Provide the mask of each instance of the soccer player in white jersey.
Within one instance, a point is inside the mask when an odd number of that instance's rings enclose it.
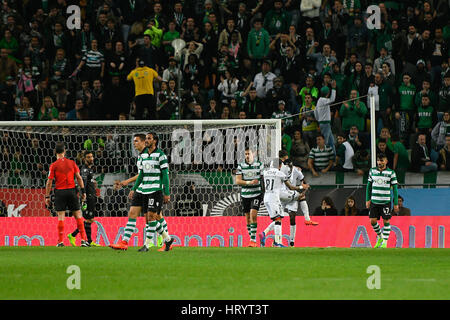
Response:
[[[260,236],[261,246],[265,247],[265,234],[269,232],[273,227],[275,235],[273,247],[286,247],[282,243],[281,221],[283,217],[283,209],[280,198],[280,193],[283,185],[287,185],[288,189],[297,191],[294,199],[299,200],[301,188],[299,187],[294,187],[289,181],[289,176],[280,171],[283,162],[277,158],[272,161],[270,168],[264,171],[263,175],[264,183],[264,203],[268,211],[270,217],[273,221]]]
[[[283,189],[280,194],[280,199],[284,208],[287,209],[290,219],[290,240],[289,242],[290,246],[294,246],[294,242],[296,234],[296,216],[299,204],[305,220],[305,225],[310,225],[317,226],[319,222],[311,221],[309,214],[309,208],[306,199],[306,192],[310,186],[304,180],[304,176],[300,168],[293,166],[292,161],[288,157],[287,152],[281,154],[282,150],[280,152],[280,159],[283,160],[281,171],[290,175],[290,182],[293,186],[298,187],[303,190],[297,200],[295,199],[295,195],[291,195],[293,191],[286,188]]]

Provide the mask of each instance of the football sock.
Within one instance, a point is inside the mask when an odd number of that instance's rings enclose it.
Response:
[[[164,217],[159,220],[158,221],[161,225],[162,226],[164,231],[168,233],[168,229],[167,224],[164,218]]]
[[[154,237],[156,230],[156,221],[149,221],[151,222],[147,222],[146,229],[146,237],[145,246],[148,248],[151,242],[152,243],[154,241]]]
[[[82,218],[78,218],[77,220],[76,218],[77,228],[79,230],[81,237],[82,240],[87,240],[86,234],[84,226],[83,220]]]
[[[274,226],[275,240],[276,243],[281,244],[281,231],[282,233],[281,223],[277,223],[277,221]]]
[[[309,210],[308,204],[307,204],[306,200],[302,200],[301,202],[300,200],[300,207],[306,221],[310,221]]]
[[[384,223],[383,232],[383,236],[382,234],[383,240],[383,241],[387,241],[389,237],[391,230],[391,228],[390,223]]]
[[[64,226],[64,221],[58,221],[57,230],[58,228],[58,243],[59,243],[63,242]]]
[[[257,223],[253,223],[250,225],[251,229],[251,233],[250,237],[251,241],[257,242],[256,241],[257,225]]]
[[[158,234],[162,234],[162,233],[164,230],[160,222],[159,221],[155,221],[156,223],[156,231]]]
[[[86,221],[84,221],[84,226],[87,238],[87,240],[90,244],[92,242],[91,235],[91,223],[90,223]]]
[[[157,232],[163,236],[164,241],[166,241],[166,242],[171,240],[171,238],[168,232],[167,224],[164,218],[164,217],[159,220],[158,219],[158,224],[160,224],[161,228],[161,232]]]
[[[135,230],[136,224],[136,219],[129,218],[126,226],[125,229],[123,237],[123,241],[128,242],[132,235]]]
[[[294,242],[296,233],[296,225],[291,225],[290,228],[290,242]]]
[[[264,232],[266,235],[274,228],[275,222],[273,221],[264,231]]]
[[[378,222],[374,225],[372,225],[373,228],[377,235],[380,237],[382,236],[380,227],[378,223]]]
[[[252,235],[251,234],[251,224],[247,224],[247,229],[250,239]]]
[[[151,227],[150,222],[147,222],[145,227],[146,235],[146,239],[144,245],[148,248],[151,242],[153,242],[154,234],[155,233],[151,231]]]
[[[79,231],[80,230],[76,229],[72,232],[72,236],[75,237],[78,235]]]

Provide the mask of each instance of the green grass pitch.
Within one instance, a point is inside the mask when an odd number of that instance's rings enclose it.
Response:
[[[125,252],[105,248],[55,247],[0,247],[0,300],[31,299],[59,299],[181,300],[267,300],[337,299],[350,300],[369,299],[397,300],[406,299],[450,299],[450,255],[448,249],[394,249],[298,248],[221,248],[175,247],[171,252],[157,252],[155,248],[145,253],[137,252],[137,247],[131,247]],[[380,289],[367,289],[367,280],[372,274],[367,273],[367,268],[373,264],[380,268]],[[66,270],[73,264],[80,268],[80,289],[68,290],[67,285],[69,277],[74,276]]]

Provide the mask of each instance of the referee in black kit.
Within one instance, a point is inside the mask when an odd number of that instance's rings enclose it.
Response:
[[[80,173],[83,180],[86,192],[86,203],[82,203],[82,213],[84,220],[85,218],[84,225],[88,242],[90,246],[100,246],[100,245],[92,241],[91,234],[91,226],[94,221],[95,214],[96,210],[96,204],[97,200],[96,187],[94,181],[94,172],[93,168],[94,162],[94,155],[92,151],[85,151],[83,155],[83,164],[80,168]],[[79,231],[77,228],[73,233],[67,235],[72,246],[76,246],[75,238]]]

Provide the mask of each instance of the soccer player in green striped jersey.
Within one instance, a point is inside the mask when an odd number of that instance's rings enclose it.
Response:
[[[236,184],[242,187],[241,190],[242,205],[245,216],[246,216],[247,228],[250,238],[249,247],[257,247],[256,241],[257,227],[257,214],[261,204],[262,198],[261,175],[263,174],[264,166],[259,160],[255,160],[253,152],[251,148],[247,147],[245,151],[245,161],[239,164],[236,173]]]
[[[146,135],[146,144],[148,147],[148,157],[142,159],[142,163],[138,178],[133,189],[149,196],[148,201],[148,205],[144,210],[147,219],[147,238],[145,244],[139,251],[148,251],[148,246],[153,240],[153,236],[156,232],[163,237],[165,246],[157,251],[169,251],[174,240],[168,233],[167,224],[162,214],[162,204],[170,202],[169,166],[167,157],[162,150],[157,147],[158,143],[158,138],[157,134],[152,132]]]
[[[377,235],[377,241],[374,248],[386,248],[391,229],[390,223],[391,215],[391,187],[393,190],[394,212],[399,212],[398,201],[398,185],[395,171],[387,167],[388,160],[385,154],[379,153],[377,156],[377,167],[369,170],[368,180],[366,192],[366,207],[370,210],[369,217],[372,226]],[[382,231],[378,223],[381,216],[383,219],[384,226]]]
[[[122,241],[116,244],[110,245],[111,248],[118,250],[127,250],[129,241],[136,228],[136,222],[137,218],[143,209],[145,210],[148,204],[148,195],[139,192],[135,192],[134,188],[129,194],[129,198],[132,202],[128,217],[128,221],[126,225]],[[133,143],[135,148],[139,153],[137,164],[138,169],[141,170],[142,162],[143,159],[148,157],[148,149],[146,146],[145,141],[146,137],[145,134],[136,134],[133,139]],[[124,181],[120,182],[120,186],[125,186],[132,182],[137,180],[138,176],[135,176],[131,178]]]

